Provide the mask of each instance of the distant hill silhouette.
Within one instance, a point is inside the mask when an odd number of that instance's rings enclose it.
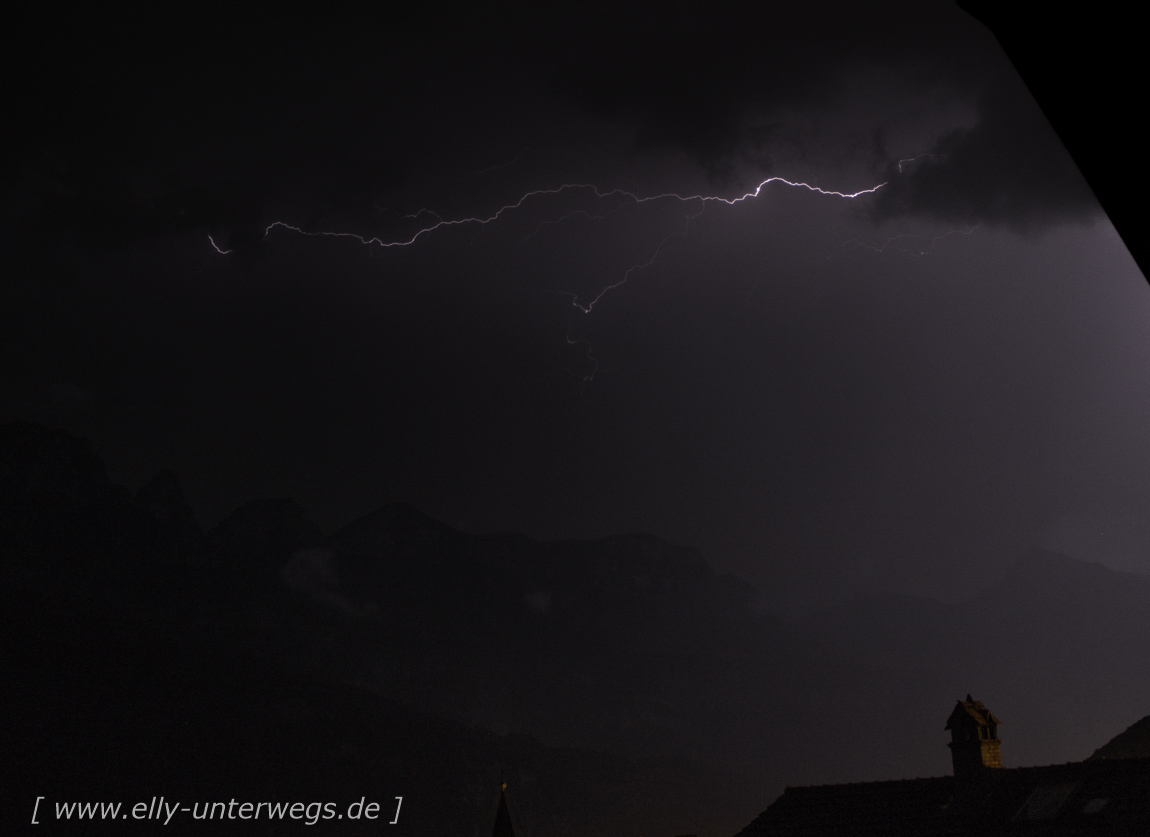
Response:
[[[410,834],[489,833],[502,762],[518,830],[531,834],[590,834],[607,827],[646,833],[734,834],[788,785],[949,774],[950,766],[938,710],[970,691],[986,697],[1002,718],[1003,760],[1009,766],[1076,761],[1146,712],[1150,683],[1150,579],[1040,551],[1024,556],[1000,582],[957,604],[897,595],[861,596],[789,622],[763,612],[750,584],[713,572],[698,553],[640,533],[586,541],[541,542],[516,534],[468,535],[401,504],[388,505],[328,535],[291,499],[253,500],[204,534],[171,474],[160,474],[134,495],[112,484],[90,444],[30,423],[0,426],[0,596],[14,631],[10,762],[20,769],[8,788],[17,795],[142,793],[202,795],[340,793],[363,783],[405,796]]]
[[[0,427],[0,545],[4,616],[13,630],[6,676],[5,815],[26,824],[37,795],[53,800],[192,800],[353,801],[363,796],[393,805],[395,795],[405,799],[397,835],[490,835],[501,776],[507,780],[517,823],[525,835],[605,833],[621,826],[632,831],[679,833],[710,807],[737,810],[749,788],[687,757],[630,759],[607,752],[545,744],[529,734],[495,734],[398,702],[348,678],[333,676],[327,653],[293,644],[339,630],[340,609],[325,602],[307,555],[327,540],[291,501],[260,501],[246,505],[206,535],[199,529],[173,474],[162,474],[133,496],[112,484],[88,444],[55,430],[25,424]],[[86,824],[84,833],[123,833],[122,823]],[[246,822],[245,833],[279,833],[287,826]],[[340,826],[339,833],[379,832],[378,822]],[[168,830],[203,831],[205,824],[174,821]],[[281,557],[305,566],[296,580]],[[398,507],[388,514],[398,521],[406,511]],[[497,689],[502,672],[487,673]]]
[[[1138,721],[1093,752],[1090,759],[1113,759],[1150,758],[1150,715]]]

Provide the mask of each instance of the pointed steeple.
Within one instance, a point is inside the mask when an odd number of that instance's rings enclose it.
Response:
[[[501,784],[501,794],[493,832],[493,837],[514,837],[514,831],[512,825],[506,798],[506,781]]]

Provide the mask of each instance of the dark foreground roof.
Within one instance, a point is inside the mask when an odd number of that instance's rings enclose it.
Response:
[[[1123,835],[1150,835],[1150,758],[1088,761],[1042,767],[986,770],[984,778],[956,782],[953,777],[790,788],[741,833],[738,837],[853,837],[858,834],[891,837],[980,837],[1041,835],[1045,837]]]

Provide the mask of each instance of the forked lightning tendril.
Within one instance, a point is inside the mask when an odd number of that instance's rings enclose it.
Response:
[[[278,228],[302,236],[352,239],[364,245],[383,248],[406,247],[416,244],[420,239],[444,228],[471,225],[489,225],[518,210],[534,199],[558,196],[569,193],[585,193],[598,200],[621,199],[623,203],[597,216],[583,209],[570,212],[549,223],[559,223],[577,215],[601,219],[616,212],[624,205],[636,206],[661,201],[676,201],[686,204],[699,203],[699,211],[687,215],[683,228],[665,237],[648,259],[629,267],[618,280],[603,287],[593,299],[584,304],[576,293],[563,293],[573,307],[584,314],[590,314],[596,305],[609,293],[627,283],[634,272],[644,270],[655,263],[668,241],[675,237],[685,235],[690,221],[697,217],[708,203],[719,203],[732,206],[760,197],[764,188],[773,182],[831,197],[853,199],[874,193],[886,186],[886,182],[853,192],[830,190],[808,183],[775,176],[763,180],[752,190],[733,198],[711,195],[668,192],[645,196],[623,189],[604,189],[593,184],[571,183],[548,189],[531,190],[488,215],[459,218],[445,218],[426,208],[403,218],[411,221],[428,215],[435,221],[404,237],[389,239],[378,236],[368,237],[352,232],[311,230],[283,221],[274,221],[264,229],[265,238]],[[569,327],[566,341],[572,345],[587,345],[587,358],[594,368],[589,376],[582,376],[585,382],[591,379],[597,366],[588,341],[573,338]],[[233,251],[220,248],[209,235],[209,243],[218,254],[227,255]]]

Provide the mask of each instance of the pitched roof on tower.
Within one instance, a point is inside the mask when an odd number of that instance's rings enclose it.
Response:
[[[969,693],[964,700],[958,701],[947,722],[945,729],[950,730],[957,721],[968,715],[981,725],[987,725],[992,724],[997,725],[1003,723],[992,714],[982,702],[974,700]]]

